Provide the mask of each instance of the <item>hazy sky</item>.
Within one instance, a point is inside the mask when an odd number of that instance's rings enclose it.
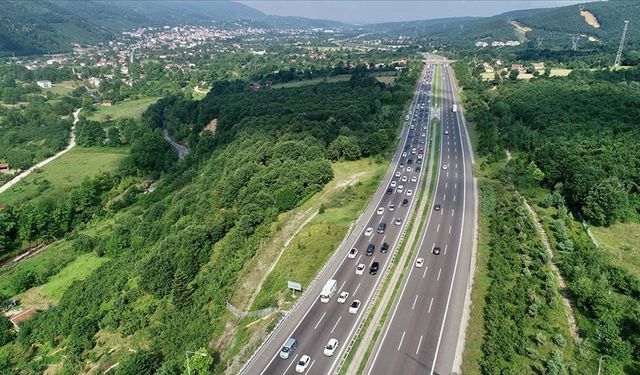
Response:
[[[239,2],[260,10],[267,14],[287,16],[299,16],[311,18],[332,20],[359,24],[409,20],[427,19],[462,16],[489,16],[513,10],[547,7],[556,7],[579,3],[579,1],[565,0],[510,1],[506,0],[500,1],[407,1],[403,0],[393,1],[285,1],[260,0],[240,0]]]

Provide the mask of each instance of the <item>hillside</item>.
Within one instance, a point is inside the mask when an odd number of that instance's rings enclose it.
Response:
[[[631,20],[627,35],[627,46],[635,45],[640,34],[640,24],[632,22],[640,16],[640,3],[629,1],[617,1],[615,2],[595,2],[583,4],[582,12],[578,5],[553,8],[522,10],[505,13],[490,17],[464,17],[406,22],[401,22],[367,25],[364,29],[375,34],[404,35],[429,38],[435,45],[442,44],[457,47],[469,47],[479,40],[494,40],[517,39],[534,41],[542,37],[546,47],[568,48],[571,44],[571,35],[579,35],[581,39],[578,45],[592,47],[601,43],[612,47],[618,43],[625,20]],[[514,23],[521,27],[520,33]],[[589,25],[587,18],[594,21]]]
[[[0,6],[3,10],[0,16],[0,56],[23,55],[64,52],[70,50],[72,42],[89,43],[112,38],[123,30],[137,27],[186,24],[208,24],[221,21],[231,21],[239,19],[266,19],[264,14],[250,7],[230,1],[202,2],[194,1],[179,2],[173,1],[132,1],[128,2],[110,1],[55,1],[45,0],[23,1],[0,0]]]

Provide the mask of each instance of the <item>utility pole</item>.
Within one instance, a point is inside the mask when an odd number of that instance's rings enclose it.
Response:
[[[619,46],[616,56],[614,66],[616,67],[620,66],[621,62],[621,58],[623,50],[624,44],[625,39],[629,21],[625,20],[624,26]]]
[[[571,50],[574,51],[578,50],[577,49],[577,44],[580,38],[580,36],[578,35],[572,35],[572,46]]]

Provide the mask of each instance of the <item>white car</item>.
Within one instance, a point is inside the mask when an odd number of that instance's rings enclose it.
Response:
[[[392,212],[393,212],[395,208],[395,204],[393,203],[389,203],[388,208],[389,211]]]
[[[442,166],[443,171],[444,170],[447,170],[448,166],[446,164]]]
[[[345,303],[348,298],[349,294],[350,293],[346,291],[342,291],[344,292],[341,292],[337,300],[338,303],[343,304]]]
[[[309,364],[311,361],[311,357],[307,355],[303,355],[297,363],[296,366],[296,372],[301,373],[303,373],[308,368]]]
[[[379,207],[377,210],[377,214],[380,215],[382,215],[384,213],[384,209],[383,207]]]
[[[333,355],[338,345],[338,340],[334,338],[331,338],[324,348],[324,355],[329,357]]]
[[[349,309],[349,313],[352,314],[357,314],[358,311],[361,303],[360,302],[359,300],[354,300],[350,306]]]
[[[373,229],[374,228],[370,227],[366,229],[364,233],[364,236],[369,237],[373,234]]]
[[[396,187],[397,183],[395,180],[393,182],[392,180],[390,186],[392,187]]]
[[[400,177],[401,176],[401,172],[399,171],[395,173],[395,177]]]
[[[445,131],[444,134],[447,135],[450,133],[447,131]]]
[[[362,263],[358,265],[356,269],[356,275],[363,275],[364,271],[366,268],[365,264],[362,264]]]
[[[407,190],[406,195],[408,196],[412,196],[412,190]]]
[[[422,159],[423,155],[424,154],[419,154],[417,155],[418,159]]]
[[[404,191],[404,187],[403,185],[399,185],[397,188],[397,192],[400,193],[402,193]]]
[[[417,176],[412,176],[411,181],[412,182],[417,182]]]
[[[355,259],[357,255],[358,251],[356,248],[352,248],[349,252],[348,254],[348,258],[353,259]]]
[[[402,182],[407,182],[408,180],[407,176],[402,176],[401,181]]]
[[[417,259],[415,263],[415,266],[418,268],[422,268],[424,263],[424,258],[420,258],[422,257],[418,258]]]
[[[406,172],[411,172],[412,170],[412,168],[411,167],[407,167]]]
[[[407,152],[403,152],[402,157],[406,157],[407,156]]]

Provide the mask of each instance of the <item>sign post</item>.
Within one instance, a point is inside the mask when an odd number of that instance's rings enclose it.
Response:
[[[289,279],[288,284],[288,288],[292,290],[292,298],[295,298],[295,291],[301,291],[302,289],[301,284],[296,282],[290,281]]]

